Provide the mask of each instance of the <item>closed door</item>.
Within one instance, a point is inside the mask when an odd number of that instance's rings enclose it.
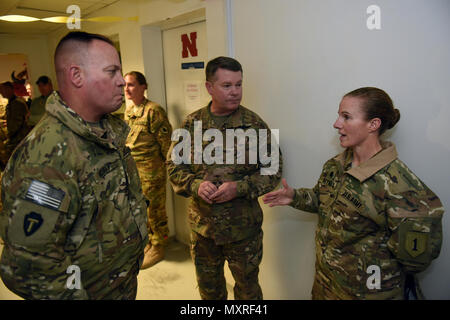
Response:
[[[210,97],[205,87],[205,69],[207,61],[206,24],[204,21],[165,30],[162,33],[166,95],[168,115],[169,119],[175,129],[180,127],[182,122],[188,114],[206,105],[209,101]],[[176,238],[183,243],[189,244],[189,226],[187,220],[187,211],[188,199],[175,195],[173,205]]]

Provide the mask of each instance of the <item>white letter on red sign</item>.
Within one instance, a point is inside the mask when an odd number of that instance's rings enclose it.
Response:
[[[187,58],[189,54],[188,51],[189,51],[192,57],[198,56],[198,51],[196,45],[197,32],[194,32],[190,33],[190,39],[189,39],[187,34],[183,34],[181,37],[182,45],[183,45],[182,54],[182,58]]]

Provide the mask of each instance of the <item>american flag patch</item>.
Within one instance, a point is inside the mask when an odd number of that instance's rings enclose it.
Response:
[[[49,185],[45,183],[39,181],[33,180],[31,183],[26,195],[25,198],[41,206],[44,206],[55,210],[59,209],[60,206],[65,194],[66,193]]]

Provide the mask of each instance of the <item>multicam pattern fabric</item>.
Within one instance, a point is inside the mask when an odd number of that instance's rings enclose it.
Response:
[[[263,234],[262,229],[256,236],[219,246],[215,245],[214,240],[203,237],[195,232],[191,232],[191,255],[196,267],[196,274],[200,295],[203,300],[226,300],[228,295],[224,273],[224,262],[227,261],[235,282],[234,291],[234,298],[237,300],[262,300],[263,296],[261,288],[258,282],[259,266],[261,262],[263,253]]]
[[[125,142],[129,129],[123,121],[110,115],[103,116],[99,128],[89,125],[62,101],[55,91],[47,100],[45,116],[15,150],[3,174],[2,185],[3,211],[0,216],[0,234],[5,243],[0,263],[0,274],[6,286],[16,294],[26,299],[135,299],[137,287],[137,275],[143,259],[145,245],[148,241],[146,226],[146,202],[142,192],[136,165]],[[69,266],[78,266],[81,272],[81,289],[71,289],[67,286]]]
[[[279,169],[277,173],[272,175],[261,175],[260,170],[263,166],[260,162],[251,165],[248,161],[244,164],[237,164],[237,160],[232,164],[222,163],[224,164],[195,164],[192,160],[191,164],[182,164],[176,165],[171,158],[172,151],[177,142],[173,141],[169,150],[167,164],[169,179],[176,194],[191,198],[188,210],[188,219],[192,230],[206,238],[213,239],[217,245],[220,245],[249,238],[259,233],[261,228],[263,217],[262,211],[258,201],[258,197],[274,189],[280,181],[282,170],[282,158],[280,153],[279,160]],[[265,129],[269,131],[267,142],[269,151],[271,142],[269,129],[266,123],[255,113],[241,106],[233,113],[229,117],[221,126],[217,126],[211,114],[209,105],[187,116],[182,125],[194,138],[194,122],[202,120],[202,135],[207,130],[213,128],[220,130],[226,141],[226,129]],[[228,181],[237,181],[237,188],[238,196],[233,200],[223,203],[208,204],[198,196],[198,190],[200,183],[205,180],[211,181],[217,186]],[[235,139],[234,145],[235,157],[236,155],[238,139]],[[208,145],[209,141],[203,141],[203,148]],[[249,154],[249,147],[247,143],[245,153]],[[192,145],[191,151],[194,160],[194,149]],[[195,139],[191,139],[193,145]],[[224,158],[226,151],[224,147]]]
[[[45,106],[48,96],[44,96],[42,95],[32,100],[30,107],[30,116],[28,120],[28,124],[31,126],[35,126],[39,121],[41,119],[45,112]]]
[[[282,160],[279,154],[278,171],[272,175],[261,175],[261,168],[265,167],[259,160],[253,165],[249,159],[249,153],[257,151],[248,143],[242,146],[243,141],[233,138],[233,142],[228,144],[234,146],[234,163],[215,163],[210,164],[192,162],[175,165],[171,152],[177,143],[173,141],[167,157],[169,179],[176,193],[191,198],[188,210],[188,218],[191,228],[191,253],[196,269],[197,281],[202,299],[227,299],[227,293],[223,269],[225,259],[235,280],[234,293],[236,299],[262,299],[262,292],[258,282],[259,265],[262,257],[262,226],[263,216],[258,197],[275,188],[281,177]],[[210,110],[211,104],[189,115],[181,126],[190,133],[192,145],[195,139],[194,134],[197,121],[201,121],[202,125],[201,131],[202,137],[206,130],[214,128],[222,132],[223,146],[227,146],[226,129],[242,129],[267,130],[266,148],[270,151],[272,142],[269,127],[257,114],[241,106],[218,125]],[[209,204],[198,196],[198,188],[202,181],[212,181],[218,188],[223,182],[237,181],[237,197],[227,202]],[[237,158],[238,150],[245,150],[245,163],[238,165]],[[196,159],[195,147],[191,145],[191,160]],[[201,138],[204,148],[209,143]],[[223,148],[223,156],[226,157],[226,148]],[[279,151],[277,145],[275,150]]]
[[[0,140],[3,140],[0,144],[0,165],[2,169],[4,168],[13,151],[23,138],[28,134],[29,130],[26,119],[28,112],[28,108],[24,100],[18,97],[13,97],[4,108],[3,110],[0,110]]]
[[[125,113],[125,120],[131,128],[126,145],[131,149],[131,153],[136,162],[140,177],[144,194],[150,202],[147,211],[149,237],[152,245],[162,245],[166,243],[169,235],[168,222],[165,205],[166,199],[166,173],[165,162],[167,153],[171,143],[172,126],[170,124],[165,111],[157,104],[145,99],[141,105],[128,107]]]
[[[422,271],[439,255],[442,239],[442,226],[441,222],[444,209],[438,197],[401,161],[397,157],[397,153],[393,144],[385,141],[382,151],[361,165],[352,168],[352,153],[350,149],[325,163],[320,179],[313,189],[297,189],[292,204],[294,208],[319,214],[319,219],[316,234],[316,273],[312,293],[313,299],[402,299],[405,275]],[[380,268],[381,282],[379,288],[368,286],[367,281],[371,275],[369,266],[376,266]]]

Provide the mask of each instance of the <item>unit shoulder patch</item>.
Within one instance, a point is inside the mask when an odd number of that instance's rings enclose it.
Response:
[[[406,233],[405,245],[405,249],[408,254],[414,258],[420,255],[426,251],[427,246],[428,234],[419,232],[410,231]]]

